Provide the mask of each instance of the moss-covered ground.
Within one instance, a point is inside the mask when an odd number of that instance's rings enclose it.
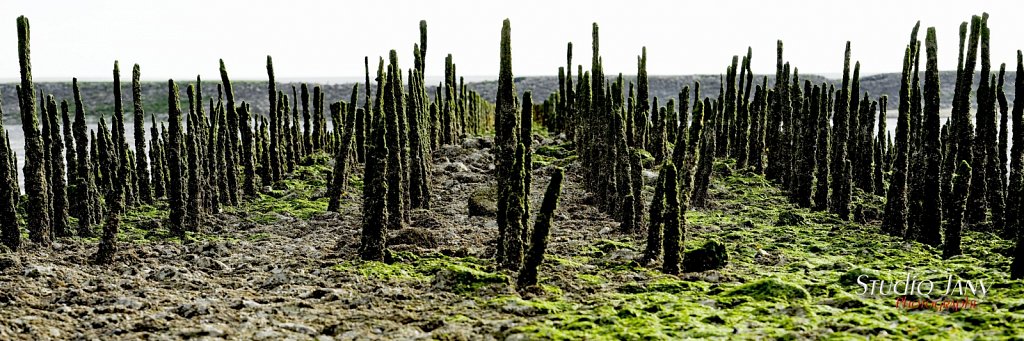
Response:
[[[712,185],[713,202],[709,208],[687,212],[686,247],[693,250],[712,238],[726,241],[731,263],[721,270],[675,276],[661,275],[652,270],[636,267],[627,259],[607,261],[607,247],[638,248],[637,238],[622,235],[612,241],[593,240],[594,248],[570,255],[577,280],[570,290],[592,293],[571,298],[548,295],[529,304],[558,307],[514,330],[544,339],[776,338],[841,338],[878,336],[945,339],[1022,337],[1024,330],[1024,282],[1008,280],[1011,243],[988,233],[968,232],[964,239],[964,255],[943,261],[938,249],[881,234],[877,220],[863,224],[844,222],[831,215],[797,208],[788,202],[783,193],[760,176],[743,173],[716,177]],[[918,281],[933,280],[936,288],[930,299],[940,300],[949,275],[966,280],[983,280],[989,288],[986,297],[966,296],[978,306],[960,311],[911,310],[896,304],[897,295],[865,295],[855,279],[861,274],[868,275],[862,279],[904,279],[908,273]],[[777,219],[794,214],[804,219],[793,225]],[[549,265],[569,262],[552,256]],[[626,279],[633,277],[644,278],[633,282]],[[924,297],[906,296],[909,301]]]
[[[943,261],[937,248],[880,234],[878,221],[855,223],[842,221],[830,214],[797,208],[780,191],[761,176],[741,172],[714,177],[710,207],[687,212],[686,248],[695,250],[710,239],[725,242],[731,260],[727,266],[719,270],[671,276],[637,265],[631,257],[642,248],[641,237],[628,235],[593,236],[583,246],[569,253],[548,255],[541,272],[541,290],[519,294],[469,291],[468,286],[501,282],[485,272],[492,268],[488,260],[430,255],[424,256],[405,255],[395,264],[353,261],[338,265],[335,269],[385,281],[430,281],[447,267],[475,273],[456,291],[483,306],[522,317],[522,323],[504,332],[529,338],[577,340],[584,339],[776,338],[788,339],[874,337],[952,339],[1021,337],[1024,329],[1024,282],[1008,280],[1011,243],[988,233],[968,232],[964,239],[964,255]],[[908,273],[918,281],[930,279],[936,284],[931,300],[942,300],[947,278],[985,282],[989,292],[983,297],[965,295],[978,303],[976,307],[959,311],[900,308],[895,302],[899,295],[864,295],[856,279],[903,279]],[[860,196],[856,201],[869,210],[880,210],[878,199]],[[474,320],[474,316],[454,315],[451,321]],[[905,298],[913,301],[923,297],[910,295]],[[948,299],[965,299],[957,294]],[[721,163],[716,169],[729,168]]]

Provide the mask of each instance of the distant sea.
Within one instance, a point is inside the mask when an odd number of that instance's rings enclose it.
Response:
[[[315,84],[332,84],[365,83],[365,76],[344,76],[342,77],[279,77],[275,80],[280,83],[284,83],[303,82]],[[497,80],[497,76],[462,76],[467,83]],[[72,77],[63,78],[55,77],[34,77],[33,82],[70,82]],[[113,80],[109,77],[78,77],[79,81],[86,82],[108,82]],[[428,75],[426,78],[426,84],[435,84],[444,81],[444,75]],[[266,78],[234,78],[233,76],[232,81],[266,81]],[[15,83],[20,82],[20,78],[8,78],[0,78],[0,83]],[[154,78],[150,79],[143,78],[142,82],[166,82],[166,78],[158,79]],[[203,79],[215,80],[219,81],[219,75],[202,75]],[[172,79],[194,79],[195,75],[191,75]]]

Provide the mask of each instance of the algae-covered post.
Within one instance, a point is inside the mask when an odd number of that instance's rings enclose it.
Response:
[[[12,152],[8,144],[0,143],[0,163],[4,163],[0,168],[0,242],[9,249],[15,251],[21,246],[21,234],[20,229],[21,225],[17,218],[16,198],[19,194],[16,188],[16,172],[12,172],[13,168],[8,164],[11,159]],[[6,140],[8,133],[5,127],[0,130],[0,139]],[[2,101],[0,101],[0,121],[3,121]]]
[[[179,103],[179,92],[177,84],[172,80],[168,80],[168,105],[169,137],[166,151],[167,157],[168,179],[167,194],[170,211],[169,227],[171,234],[184,239],[185,231],[184,221],[185,217],[185,203],[184,182],[185,176],[182,164],[182,157],[181,148],[183,144],[181,140],[181,111]]]
[[[1006,205],[1006,226],[1019,229],[1024,220],[1022,214],[1024,207],[1024,53],[1018,49],[1015,85],[1015,95],[1012,116],[1012,127],[1013,131],[1011,152],[1009,156],[1010,164],[1010,177],[1007,190]],[[1011,268],[1011,276],[1015,279],[1024,278],[1024,234],[1017,231],[1014,258]]]
[[[28,199],[26,209],[34,214],[29,214],[26,220],[30,238],[33,242],[48,246],[51,240],[50,233],[51,224],[48,204],[49,198],[44,168],[44,157],[45,153],[38,125],[38,118],[36,110],[35,88],[32,78],[32,68],[30,58],[30,35],[29,22],[26,17],[22,16],[17,18],[18,44],[18,50],[21,78],[19,94],[22,126],[25,138],[25,154],[26,161],[24,169],[25,179],[25,189]]]
[[[550,180],[537,216],[530,240],[530,248],[526,255],[524,263],[518,274],[517,285],[520,288],[525,288],[529,286],[537,284],[537,269],[543,261],[548,242],[548,236],[550,232],[554,211],[556,209],[561,191],[564,171],[558,167],[555,171]]]
[[[495,131],[494,146],[498,190],[497,221],[499,232],[496,260],[505,267],[511,269],[517,269],[522,257],[522,239],[518,229],[512,231],[510,226],[515,223],[520,224],[521,215],[514,211],[515,204],[510,203],[510,198],[519,196],[512,187],[516,187],[516,173],[522,174],[520,170],[515,169],[516,147],[519,143],[518,129],[520,118],[512,76],[511,43],[511,30],[510,23],[507,18],[503,23],[501,34],[500,68],[495,107]]]
[[[937,48],[935,31],[934,27],[928,27],[926,35],[926,48],[927,56],[925,80],[923,92],[924,104],[923,110],[924,114],[923,125],[922,148],[925,166],[923,183],[924,187],[921,208],[921,219],[917,241],[937,247],[941,243],[942,205],[940,194],[940,181],[941,153],[939,103],[939,74],[937,62]]]
[[[142,101],[142,92],[140,80],[140,66],[136,63],[133,67],[132,86],[133,110],[134,114],[133,118],[136,170],[136,177],[139,200],[146,204],[151,204],[153,201],[150,185],[149,166],[147,160],[147,156],[144,123],[145,125],[145,116],[144,107]]]
[[[897,125],[895,159],[893,166],[893,174],[890,181],[885,208],[885,216],[883,220],[882,231],[894,236],[903,237],[907,228],[908,209],[907,176],[909,159],[910,137],[910,81],[912,68],[910,63],[913,59],[914,49],[912,45],[908,45],[905,50],[900,96],[899,117]]]

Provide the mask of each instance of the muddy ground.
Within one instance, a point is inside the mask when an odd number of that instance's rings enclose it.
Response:
[[[842,222],[826,214],[797,209],[760,176],[731,170],[728,163],[717,163],[710,206],[688,213],[687,249],[695,249],[710,239],[724,242],[730,254],[730,265],[718,270],[667,277],[633,262],[642,248],[642,237],[618,233],[617,224],[597,209],[579,185],[586,174],[557,138],[539,137],[530,200],[538,205],[553,167],[566,166],[567,174],[538,288],[517,293],[511,285],[515,274],[496,271],[491,260],[497,229],[493,216],[469,216],[469,200],[493,183],[493,160],[487,139],[470,139],[434,153],[433,204],[430,210],[413,210],[408,228],[390,233],[391,260],[387,263],[363,262],[356,257],[360,224],[361,170],[352,178],[341,213],[325,213],[324,189],[327,158],[317,159],[288,178],[289,190],[267,192],[254,202],[208,217],[203,229],[184,242],[168,237],[158,222],[167,215],[163,207],[141,207],[128,215],[121,238],[120,253],[114,265],[98,266],[90,262],[97,240],[78,238],[59,240],[46,249],[31,244],[14,253],[0,253],[0,339],[48,340],[187,339],[291,340],[412,339],[486,340],[561,339],[793,338],[892,336],[1003,337],[1014,335],[1024,320],[1024,285],[1006,279],[1010,242],[972,231],[965,239],[965,256],[943,261],[932,248],[879,235],[876,220],[863,224]],[[960,312],[907,311],[894,307],[890,297],[860,297],[848,276],[864,273],[886,278],[888,271],[917,271],[942,279],[950,270],[959,276],[987,278],[997,283],[978,309]],[[878,200],[858,199],[859,204],[877,209]],[[650,185],[656,172],[644,172]]]
[[[471,339],[498,337],[502,331],[522,323],[522,317],[480,306],[472,300],[475,293],[451,293],[439,281],[399,283],[376,280],[358,271],[347,272],[338,265],[356,263],[361,213],[360,189],[349,187],[341,214],[318,212],[305,219],[283,212],[247,212],[261,207],[242,207],[209,217],[204,230],[185,243],[140,230],[153,227],[155,219],[134,219],[139,227],[127,227],[144,237],[123,236],[118,261],[110,266],[92,265],[91,258],[96,249],[96,239],[61,239],[46,249],[30,244],[17,252],[0,255],[0,339],[170,339],[200,337],[239,339],[304,339],[429,338],[438,330]],[[497,227],[493,217],[468,216],[469,195],[493,182],[493,159],[483,139],[469,139],[461,146],[447,147],[435,155],[432,210],[413,210],[409,229],[391,232],[391,250],[400,255],[447,255],[471,259],[489,269]],[[614,224],[591,206],[578,204],[586,196],[573,179],[563,185],[563,200],[555,219],[558,227],[552,231],[550,253],[565,254]],[[530,200],[539,204],[552,166],[537,167]],[[460,314],[479,319],[473,324],[447,323],[446,318]],[[311,179],[299,179],[316,184],[323,183],[322,167],[313,167]],[[494,293],[514,294],[510,286],[496,285]],[[312,190],[315,203],[324,203],[323,190]],[[286,193],[281,201],[301,193]]]

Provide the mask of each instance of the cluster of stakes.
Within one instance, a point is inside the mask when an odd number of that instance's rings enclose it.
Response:
[[[600,208],[618,220],[623,233],[643,233],[646,225],[646,245],[640,263],[646,264],[661,258],[664,273],[679,273],[684,266],[700,269],[706,265],[685,263],[681,247],[686,234],[685,211],[690,207],[699,208],[708,206],[708,190],[716,158],[728,160],[734,169],[761,174],[784,190],[793,204],[858,222],[881,219],[881,232],[941,248],[945,259],[961,254],[961,234],[965,228],[989,232],[1017,241],[1016,256],[1011,270],[1013,278],[1024,278],[1024,239],[1019,230],[1024,218],[1024,122],[1024,66],[1018,50],[1016,95],[1011,117],[1003,88],[1005,63],[995,75],[990,62],[988,15],[984,14],[961,24],[959,56],[951,117],[943,123],[940,117],[940,92],[935,29],[928,27],[924,44],[926,56],[923,87],[920,73],[921,43],[918,39],[919,23],[914,26],[904,54],[895,137],[886,133],[886,95],[874,99],[859,87],[860,62],[853,64],[852,76],[850,43],[846,44],[842,84],[800,82],[798,69],[783,59],[783,43],[778,41],[776,71],[772,86],[767,75],[755,80],[751,67],[752,51],[748,48],[745,56],[734,56],[721,79],[718,98],[702,97],[699,82],[685,87],[659,107],[659,98],[650,99],[645,48],[637,59],[636,83],[625,84],[621,73],[614,80],[605,76],[599,49],[598,25],[593,26],[591,71],[584,72],[579,64],[574,87],[572,73],[572,43],[567,46],[567,66],[558,70],[559,89],[543,103],[541,116],[548,130],[565,134],[574,142],[583,168],[589,170],[583,184],[594,196]],[[642,172],[648,159],[660,170],[646,213]],[[977,120],[971,119],[972,84],[979,53],[981,68],[976,102]],[[885,198],[884,212],[870,212],[859,198]]]
[[[944,258],[961,254],[961,232],[967,227],[1018,240],[1011,276],[1024,278],[1024,236],[1018,231],[1024,220],[1024,62],[1018,50],[1016,94],[1011,117],[1003,90],[1005,63],[995,75],[990,64],[987,13],[962,24],[952,114],[944,124],[939,115],[940,94],[935,28],[926,29],[924,84],[921,83],[919,24],[914,27],[904,53],[895,137],[886,133],[886,96],[874,98],[859,89],[860,62],[851,65],[851,49],[847,41],[841,84],[801,82],[797,68],[784,61],[782,41],[778,41],[776,70],[771,86],[767,75],[756,79],[751,69],[752,50],[733,58],[721,80],[717,98],[702,96],[699,83],[684,86],[673,99],[650,98],[645,48],[638,57],[636,84],[606,77],[599,51],[598,24],[593,25],[591,70],[579,65],[573,80],[572,43],[568,44],[566,67],[558,69],[558,90],[536,105],[529,91],[518,97],[512,72],[510,21],[505,20],[501,32],[499,85],[493,106],[457,78],[451,55],[446,58],[444,79],[431,99],[425,83],[426,21],[420,21],[420,42],[413,47],[414,65],[404,79],[395,50],[379,60],[372,95],[369,58],[364,59],[366,76],[361,107],[358,83],[348,99],[327,104],[321,87],[293,86],[290,95],[276,85],[271,57],[267,56],[269,111],[256,114],[247,102],[236,103],[227,71],[222,60],[216,98],[204,105],[201,79],[187,86],[188,111],[180,109],[178,85],[168,80],[168,121],[158,123],[154,114],[147,144],[138,65],[133,67],[134,149],[126,143],[118,62],[113,67],[114,110],[109,127],[101,114],[98,130],[88,131],[77,79],[73,82],[74,118],[67,102],[39,94],[38,105],[30,71],[28,19],[17,18],[21,82],[17,89],[25,140],[24,197],[18,181],[17,161],[5,130],[0,130],[0,161],[0,239],[10,250],[21,244],[21,213],[32,241],[45,246],[54,238],[92,235],[95,225],[103,225],[96,262],[113,261],[121,215],[132,207],[165,199],[169,208],[168,230],[178,238],[198,229],[205,217],[259,196],[261,190],[283,189],[286,177],[318,152],[335,158],[327,190],[330,211],[339,211],[351,170],[363,166],[362,223],[359,257],[366,260],[386,260],[388,232],[409,225],[410,209],[431,208],[432,152],[472,135],[494,134],[497,217],[496,263],[499,268],[519,272],[518,287],[535,285],[564,174],[556,167],[531,227],[529,220],[534,121],[571,142],[578,156],[583,188],[591,194],[597,207],[619,222],[621,232],[646,237],[640,264],[661,261],[662,272],[673,274],[706,266],[684,261],[685,211],[709,206],[708,190],[718,157],[734,170],[760,174],[786,191],[793,204],[860,222],[881,219],[883,233],[942,248]],[[659,171],[651,199],[645,197],[644,167]],[[971,118],[972,84],[979,53],[981,68],[976,94],[976,121]],[[883,213],[866,209],[859,198],[885,198]]]
[[[28,19],[20,16],[17,21],[21,82],[16,88],[25,137],[24,198],[19,187],[16,156],[8,141],[0,150],[6,166],[0,172],[2,243],[14,251],[21,245],[21,210],[31,242],[47,246],[53,238],[93,236],[95,225],[102,225],[102,236],[96,259],[100,264],[113,260],[121,214],[133,207],[165,200],[169,210],[168,229],[173,237],[185,238],[224,206],[235,206],[258,197],[261,192],[286,186],[282,180],[318,154],[331,155],[336,161],[328,183],[329,210],[338,211],[353,165],[366,163],[366,190],[367,230],[386,231],[385,227],[400,228],[408,219],[407,210],[430,207],[430,152],[443,145],[459,143],[461,137],[493,130],[493,106],[458,79],[450,54],[446,60],[445,78],[431,101],[423,77],[427,25],[421,21],[421,42],[415,46],[415,68],[408,70],[408,91],[404,90],[396,53],[392,49],[387,66],[382,58],[378,64],[376,100],[371,101],[369,58],[365,59],[366,81],[362,94],[357,83],[348,101],[328,102],[321,87],[293,86],[290,94],[276,87],[272,59],[267,57],[269,109],[266,113],[254,113],[251,104],[236,102],[228,73],[222,60],[216,98],[205,101],[201,79],[187,86],[187,113],[180,108],[178,84],[169,79],[167,122],[158,122],[156,115],[144,113],[139,65],[133,67],[134,149],[126,141],[119,66],[115,61],[113,72],[114,109],[109,126],[101,114],[97,130],[87,130],[86,113],[77,79],[73,81],[74,117],[67,101],[57,102],[53,95],[39,95],[39,112],[31,74]],[[380,258],[382,250],[374,250],[372,240],[365,240],[361,253],[368,259]],[[146,119],[152,123],[147,146]],[[363,95],[362,107],[356,104]],[[9,140],[4,129],[2,138]]]

